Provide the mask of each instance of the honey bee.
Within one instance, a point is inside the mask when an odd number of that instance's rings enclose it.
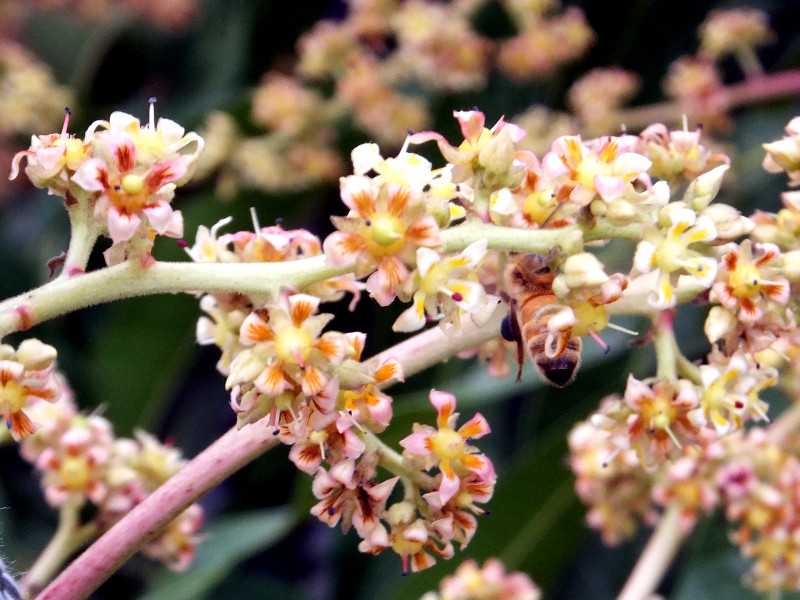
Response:
[[[504,275],[505,287],[509,296],[510,312],[504,321],[501,330],[504,338],[517,343],[517,358],[519,367],[517,382],[521,379],[526,345],[537,370],[545,381],[559,388],[567,385],[573,381],[580,362],[581,341],[579,337],[557,339],[549,338],[547,324],[553,312],[546,310],[558,300],[552,289],[555,276],[549,265],[558,250],[554,249],[545,256],[535,254],[511,253]]]

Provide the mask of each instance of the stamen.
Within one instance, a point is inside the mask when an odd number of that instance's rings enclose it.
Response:
[[[560,208],[562,204],[563,203],[559,202],[550,213],[542,223],[540,228],[544,228],[547,224],[554,216]]]
[[[608,467],[609,464],[614,461],[621,451],[617,446],[611,454],[607,460],[602,463],[602,467],[604,468]]]
[[[65,117],[64,122],[62,127],[61,136],[62,138],[67,136],[67,132],[69,120],[71,114],[71,110],[69,107],[65,107]]]
[[[588,333],[603,350],[603,353],[607,355],[611,350],[610,346],[603,341],[597,333],[590,329]]]
[[[149,126],[151,130],[155,131],[155,115],[154,108],[156,101],[156,97],[150,97],[148,101],[149,103]]]
[[[250,207],[250,212],[252,223],[253,223],[254,231],[257,236],[260,236],[261,227],[257,215],[255,207]]]
[[[228,225],[234,219],[230,216],[222,219],[216,223],[211,227],[210,232],[213,238],[216,238],[217,231],[224,226]]]
[[[294,355],[301,370],[304,370],[306,367],[301,354],[299,350],[297,349],[292,349],[292,354]]]
[[[674,434],[671,429],[670,426],[667,426],[663,428],[667,433],[671,439],[678,449],[682,449],[682,445],[675,435]]]
[[[363,433],[367,434],[367,431],[355,418],[352,410],[347,410],[349,411],[346,411],[349,418],[349,419],[353,425]]]
[[[767,415],[762,409],[759,402],[757,401],[752,403],[752,410],[760,419],[769,423],[772,421]]]
[[[639,332],[611,323],[607,323],[606,327],[625,333],[632,336],[638,336]]]

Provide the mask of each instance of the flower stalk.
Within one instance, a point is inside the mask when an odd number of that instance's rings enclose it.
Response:
[[[678,525],[681,509],[678,504],[671,504],[666,509],[660,519],[658,525],[639,558],[631,574],[616,600],[649,600],[653,594],[685,538],[686,534]]]

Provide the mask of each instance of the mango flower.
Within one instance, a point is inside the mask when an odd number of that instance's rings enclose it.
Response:
[[[485,455],[477,454],[477,450],[466,442],[482,437],[491,431],[487,420],[479,413],[458,429],[453,429],[459,414],[455,412],[456,400],[452,394],[431,389],[430,401],[437,410],[437,429],[427,425],[414,425],[415,432],[400,441],[400,445],[411,454],[427,457],[430,467],[439,466],[442,476],[438,492],[443,505],[459,491],[462,478],[474,472],[481,480],[493,483],[495,479],[494,469],[490,460]]]
[[[648,303],[655,308],[663,310],[677,305],[677,299],[674,292],[680,274],[687,274],[707,288],[712,285],[716,277],[718,265],[714,258],[701,255],[698,251],[688,248],[691,244],[709,242],[716,238],[716,229],[710,218],[703,216],[698,217],[693,210],[683,207],[676,207],[667,213],[671,224],[665,233],[661,229],[645,231],[645,240],[639,241],[634,257],[634,268],[638,273],[659,272],[657,289],[648,297]]]
[[[240,330],[240,343],[247,348],[240,352],[231,362],[226,387],[230,388],[247,381],[252,382],[260,393],[270,397],[280,396],[284,391],[301,391],[304,395],[318,399],[330,380],[328,372],[332,364],[340,364],[346,357],[347,341],[343,334],[336,332],[321,333],[333,316],[329,314],[318,314],[319,299],[305,294],[294,294],[287,297],[282,296],[278,302],[267,305],[266,309],[255,311],[245,318]],[[334,406],[317,406],[327,414]]]
[[[35,339],[27,339],[22,342],[16,351],[8,344],[0,345],[0,411],[13,438],[18,441],[34,433],[37,427],[30,419],[24,410],[26,406],[38,400],[55,401],[61,392],[55,375],[54,364],[56,357],[56,349]]]
[[[110,264],[124,261],[129,244],[139,237],[144,250],[143,263],[148,263],[153,234],[181,237],[183,233],[182,215],[172,209],[171,204],[176,187],[186,182],[193,172],[204,143],[201,137],[193,132],[184,135],[184,129],[172,120],[160,119],[155,123],[153,102],[151,102],[149,123],[141,127],[138,119],[126,113],[115,111],[108,121],[96,121],[89,128],[86,135],[87,143],[91,143],[91,153],[76,170],[71,180],[77,187],[76,195],[88,198],[96,219],[105,225],[114,244],[105,257]]]
[[[88,149],[87,143],[67,133],[71,111],[67,109],[62,131],[57,133],[35,136],[31,137],[31,144],[28,149],[16,153],[12,161],[12,168],[8,179],[13,180],[18,176],[22,158],[27,158],[25,173],[34,185],[41,188],[47,188],[50,194],[66,197],[70,187],[70,178],[86,158]]]
[[[409,143],[420,144],[430,141],[436,141],[440,151],[447,162],[453,164],[453,182],[458,183],[466,181],[478,170],[482,169],[498,175],[509,173],[515,157],[515,145],[525,137],[526,133],[523,129],[506,121],[501,118],[490,130],[485,127],[485,114],[476,110],[469,111],[454,111],[454,117],[458,120],[464,140],[456,147],[449,144],[444,136],[434,131],[419,132],[410,136]]]
[[[580,136],[562,136],[554,141],[550,151],[542,158],[542,170],[546,178],[559,182],[569,190],[569,198],[579,206],[587,206],[597,195],[608,203],[622,197],[630,183],[637,180],[650,187],[650,179],[647,173],[652,164],[648,158],[633,151],[634,142],[638,139],[631,136],[613,137],[605,137],[589,141],[583,141]]]
[[[495,296],[487,294],[475,275],[476,269],[487,255],[486,239],[481,239],[471,244],[456,256],[442,257],[430,248],[418,248],[417,253],[417,269],[407,280],[401,295],[409,296],[413,289],[413,305],[403,312],[393,325],[393,331],[406,332],[420,330],[429,320],[439,320],[443,331],[457,334],[460,330],[460,315],[468,312],[478,325],[484,323],[490,317],[500,300]]]

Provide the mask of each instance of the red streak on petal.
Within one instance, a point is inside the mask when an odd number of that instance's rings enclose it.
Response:
[[[123,144],[119,144],[116,149],[116,161],[119,171],[124,173],[132,170],[135,165],[134,153],[131,150],[131,145],[125,143]]]
[[[353,195],[353,200],[356,210],[361,217],[366,219],[372,216],[375,212],[375,207],[374,200],[366,190],[362,190]]]
[[[387,209],[390,214],[396,217],[401,217],[407,209],[411,199],[411,191],[409,187],[402,186],[395,190],[393,194],[390,196]]]
[[[10,429],[18,441],[36,432],[36,427],[23,411],[18,411],[10,416]]]

